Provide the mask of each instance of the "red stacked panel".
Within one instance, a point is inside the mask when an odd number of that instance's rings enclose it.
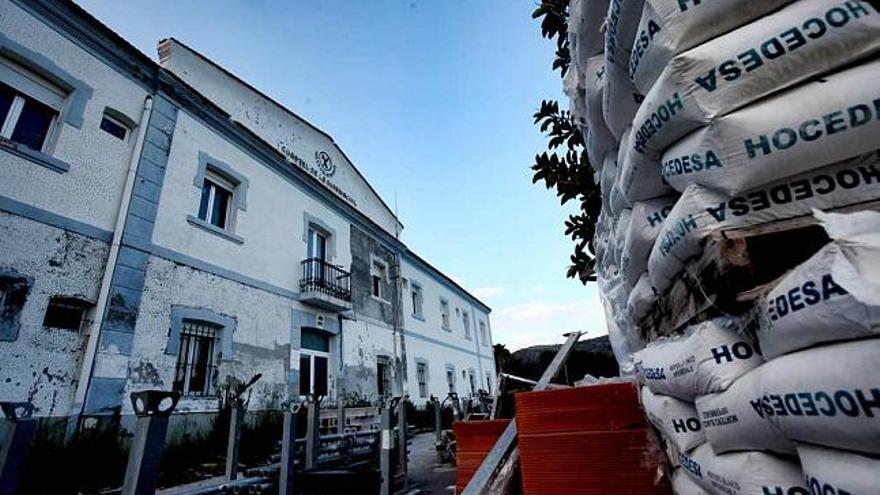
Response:
[[[671,491],[667,480],[655,485],[658,469],[656,453],[651,447],[651,431],[639,406],[637,388],[631,383],[621,383],[516,394],[518,437],[524,495],[581,494],[612,494],[669,495]]]
[[[457,422],[453,424],[453,430],[456,439],[457,493],[461,493],[466,485],[479,467],[485,457],[492,448],[511,420],[504,419],[502,420],[478,421],[469,421]]]

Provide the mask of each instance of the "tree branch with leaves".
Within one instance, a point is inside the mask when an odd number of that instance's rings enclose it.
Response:
[[[587,154],[583,136],[571,111],[560,110],[558,101],[542,100],[540,108],[533,116],[534,122],[548,139],[547,151],[537,154],[531,168],[533,172],[532,183],[542,181],[547,189],[554,189],[562,205],[574,200],[578,201],[580,212],[566,219],[564,233],[574,241],[574,251],[570,258],[571,263],[565,275],[570,278],[577,278],[583,283],[596,280],[595,271],[595,249],[593,239],[601,208],[601,195],[599,186],[594,179],[594,171]],[[570,67],[570,57],[568,41],[568,0],[543,0],[533,13],[535,19],[541,18],[542,37],[556,41],[557,49],[551,70],[560,70],[560,75],[564,77]]]

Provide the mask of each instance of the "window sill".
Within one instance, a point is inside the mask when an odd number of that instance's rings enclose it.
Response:
[[[42,152],[34,150],[28,147],[7,139],[0,138],[0,149],[30,161],[58,173],[66,173],[71,169],[69,164]]]
[[[371,293],[371,298],[376,301],[383,304],[387,304],[390,305],[391,303],[390,301],[376,296]]]
[[[236,235],[198,218],[188,214],[187,220],[190,224],[229,241],[240,245],[244,243],[244,239],[240,236]]]
[[[413,319],[418,320],[424,322],[426,321],[424,317],[424,316],[413,314],[411,315]]]
[[[451,333],[452,331],[451,327],[443,326],[441,326],[441,329],[444,331]]]

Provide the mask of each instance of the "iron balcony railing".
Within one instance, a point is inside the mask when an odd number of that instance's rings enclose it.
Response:
[[[300,282],[300,290],[304,292],[311,291],[315,291],[346,301],[351,301],[350,273],[337,266],[330,264],[319,258],[308,258],[302,262],[302,278]]]

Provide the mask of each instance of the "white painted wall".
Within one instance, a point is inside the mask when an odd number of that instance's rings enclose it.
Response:
[[[225,72],[200,55],[173,39],[163,41],[160,51],[161,64],[210,99],[239,122],[266,141],[280,150],[290,151],[316,169],[315,159],[316,152],[328,152],[336,166],[335,172],[330,178],[318,173],[318,178],[325,178],[340,188],[356,202],[356,208],[393,235],[400,226],[392,213],[328,135],[319,131],[289,111]]]
[[[108,230],[112,230],[123,187],[134,139],[123,142],[99,129],[105,107],[110,106],[136,122],[140,120],[146,93],[143,89],[8,0],[0,0],[0,32],[18,44],[49,59],[61,69],[91,86],[95,91],[85,107],[84,122],[81,130],[63,122],[54,150],[50,150],[52,156],[70,164],[70,172],[60,174],[0,149],[0,195],[7,197]]]
[[[420,357],[429,363],[429,393],[442,398],[447,395],[446,366],[451,365],[455,367],[457,392],[461,395],[468,395],[470,391],[468,379],[462,377],[462,371],[474,370],[477,376],[477,388],[487,389],[485,373],[490,371],[494,388],[495,370],[489,322],[489,315],[450,289],[430,274],[403,259],[401,263],[402,276],[408,281],[403,293],[403,315],[404,327],[407,332],[406,339],[408,366],[408,385],[410,396],[416,404],[421,404],[425,399],[419,397],[415,360]],[[410,293],[413,282],[418,283],[423,290],[423,319],[416,318],[413,313],[412,299]],[[450,312],[450,330],[442,329],[440,305],[441,296],[449,302]],[[466,339],[462,314],[463,310],[469,313],[472,339]],[[484,321],[487,326],[488,341],[482,342],[479,333],[478,321]],[[435,342],[440,340],[444,345]]]
[[[153,243],[216,265],[296,292],[301,275],[301,262],[306,256],[307,245],[303,238],[304,211],[319,219],[335,231],[337,256],[332,262],[348,270],[351,264],[349,223],[331,210],[298,189],[291,183],[209,129],[186,112],[181,110],[178,115],[177,125],[173,139],[153,237]],[[194,226],[187,221],[187,215],[197,216],[202,189],[193,182],[198,169],[200,151],[231,166],[248,179],[247,209],[236,213],[235,234],[244,238],[244,244],[237,244]]]

